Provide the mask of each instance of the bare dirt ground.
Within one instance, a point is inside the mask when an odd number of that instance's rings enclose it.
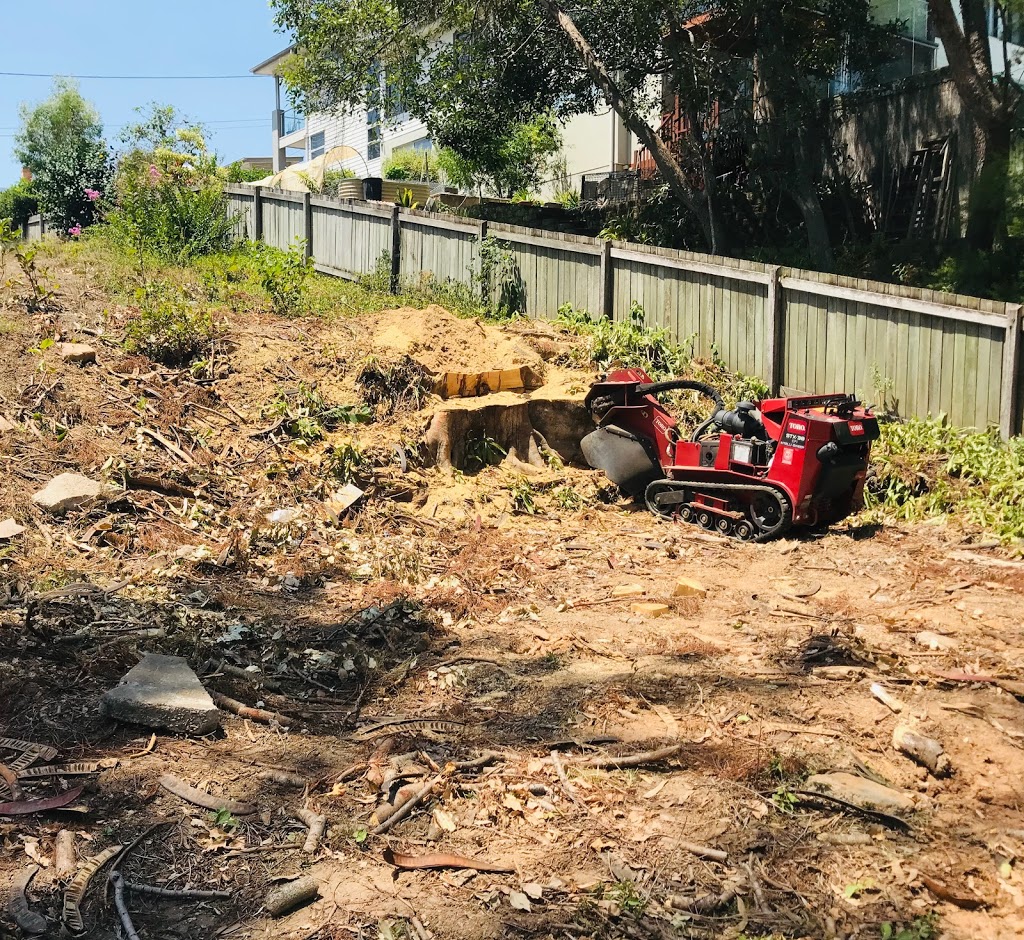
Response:
[[[441,473],[418,464],[418,444],[437,401],[428,397],[303,446],[273,403],[312,385],[333,405],[358,403],[358,381],[380,320],[311,321],[228,315],[226,338],[199,376],[124,355],[118,329],[129,311],[106,298],[87,269],[61,270],[61,311],[29,317],[11,298],[0,312],[0,414],[15,426],[0,433],[0,520],[13,516],[26,531],[0,544],[0,735],[59,749],[59,763],[98,762],[95,770],[15,780],[27,800],[85,787],[63,810],[0,816],[0,894],[31,864],[40,865],[27,899],[57,937],[66,882],[53,854],[58,831],[73,831],[79,863],[142,837],[116,864],[130,883],[231,892],[228,898],[187,899],[127,893],[130,914],[140,938],[561,937],[1009,938],[1024,935],[1024,707],[1021,702],[1023,568],[981,537],[946,525],[848,525],[763,546],[733,543],[655,518],[610,494],[601,475],[578,468],[487,467],[478,473]],[[291,725],[224,713],[222,733],[189,739],[116,723],[100,715],[100,698],[146,651],[183,655],[210,690],[291,719]],[[828,770],[881,779],[913,799],[914,809],[897,817],[855,810],[802,792],[806,775]],[[117,487],[108,498],[56,519],[33,506],[30,495],[61,471],[77,471]],[[503,340],[537,352],[531,365],[578,399],[589,379],[545,364],[566,340],[541,324],[513,324]],[[898,721],[941,740],[953,772],[939,779],[892,747]],[[86,937],[123,936],[104,867],[81,903]],[[276,919],[263,906],[269,890],[301,875],[317,879],[317,900]],[[214,798],[252,803],[253,813],[213,813],[169,793],[157,781],[170,773]],[[368,495],[350,511],[327,509],[351,440],[362,455],[354,477]],[[403,855],[454,853],[507,871],[401,868]],[[39,341],[52,336],[92,343],[98,362],[73,366]],[[318,850],[306,854],[302,806],[327,818]],[[430,314],[406,313],[387,324],[424,317],[421,336],[451,336]],[[651,619],[630,611],[636,601],[666,602],[668,614]],[[870,693],[877,681],[904,704],[898,716]],[[403,820],[386,817],[411,792],[422,797]],[[678,578],[697,580],[707,593],[675,597]],[[0,936],[20,936],[5,907]],[[11,764],[20,752],[0,741],[0,762]]]

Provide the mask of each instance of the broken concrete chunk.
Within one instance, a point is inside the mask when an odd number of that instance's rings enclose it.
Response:
[[[13,518],[9,518],[0,522],[0,540],[6,540],[11,539],[23,533],[26,529],[17,523]]]
[[[32,501],[44,510],[54,514],[62,514],[70,509],[78,507],[102,496],[108,492],[108,488],[102,483],[76,473],[64,473],[54,477],[43,489],[32,495]]]
[[[96,362],[96,353],[95,349],[88,345],[80,343],[66,342],[62,342],[57,345],[58,352],[62,359],[68,362],[81,365]]]
[[[104,714],[115,719],[152,728],[165,729],[180,733],[201,735],[210,733],[220,726],[219,713],[210,696],[183,658],[159,654],[147,653],[142,660],[123,677],[119,685],[104,695],[101,709]]]
[[[915,810],[916,803],[913,795],[849,773],[838,772],[834,773],[812,775],[806,782],[803,789],[829,795],[853,804],[863,809],[879,811],[892,814],[906,813]]]
[[[364,491],[354,484],[348,483],[340,489],[336,491],[330,499],[326,501],[325,505],[330,513],[339,516],[352,506],[364,495]]]
[[[915,643],[934,651],[943,650],[951,650],[957,647],[957,642],[954,638],[938,634],[932,631],[922,631],[915,636]]]
[[[643,596],[646,592],[645,586],[638,584],[627,584],[614,587],[611,593],[613,597],[621,598],[624,597],[634,597]]]
[[[707,588],[697,581],[686,578],[678,578],[673,594],[676,596],[687,596],[704,597],[707,593]]]
[[[664,604],[654,603],[644,603],[633,603],[630,608],[632,612],[651,618],[657,618],[667,614],[671,611],[668,606]]]

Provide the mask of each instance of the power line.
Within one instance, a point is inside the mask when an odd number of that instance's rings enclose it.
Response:
[[[179,80],[197,80],[195,81],[249,79],[259,77],[251,74],[205,75],[74,75],[63,73],[36,73],[0,71],[0,77],[49,78],[66,78],[88,80],[158,80],[162,81]]]

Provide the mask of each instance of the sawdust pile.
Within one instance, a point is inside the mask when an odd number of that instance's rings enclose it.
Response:
[[[478,373],[526,366],[539,376],[543,375],[543,363],[539,353],[496,326],[473,319],[460,318],[439,306],[431,305],[424,309],[400,308],[364,318],[366,329],[371,332],[374,351],[383,353],[407,354],[435,376],[451,372]]]

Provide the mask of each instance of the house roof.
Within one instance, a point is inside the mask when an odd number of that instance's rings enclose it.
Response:
[[[293,44],[250,69],[251,73],[255,75],[262,75],[273,76],[277,74],[277,66],[295,51],[295,45]]]

